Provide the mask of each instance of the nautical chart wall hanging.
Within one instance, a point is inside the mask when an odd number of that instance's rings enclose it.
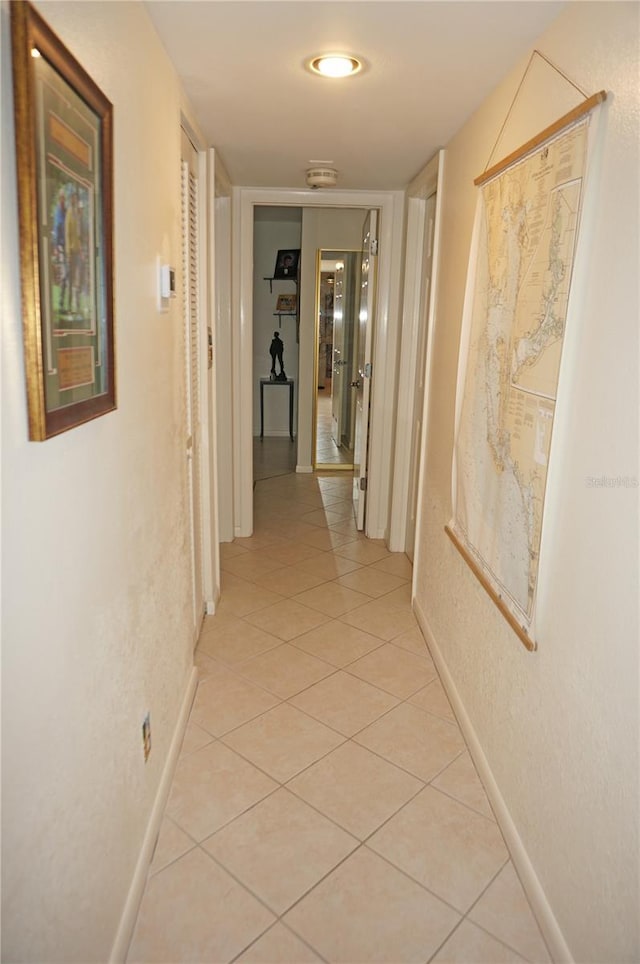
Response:
[[[547,473],[561,359],[588,156],[590,111],[607,96],[601,91],[474,181],[479,188],[463,315],[456,404],[456,424],[452,480],[453,519],[445,530],[528,650],[536,649],[534,619]]]

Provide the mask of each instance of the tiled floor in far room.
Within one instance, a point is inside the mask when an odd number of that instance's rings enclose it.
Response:
[[[255,483],[255,536],[222,546],[222,598],[218,613],[206,620],[196,654],[200,679],[130,951],[128,962],[248,962],[302,964],[306,962],[457,962],[467,964],[550,960],[410,606],[410,566],[407,558],[359,535],[352,524],[349,477],[286,474]]]
[[[331,383],[327,382],[323,391],[317,391],[316,428],[316,463],[324,466],[353,463],[353,452],[343,446],[337,446],[332,436],[332,406]]]

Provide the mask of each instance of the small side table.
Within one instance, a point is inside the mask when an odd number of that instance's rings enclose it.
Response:
[[[264,435],[264,386],[288,386],[289,390],[289,434],[292,442],[294,441],[293,428],[294,396],[294,379],[288,379],[285,381],[272,380],[269,378],[260,378],[260,413],[261,425],[260,438],[262,439]]]

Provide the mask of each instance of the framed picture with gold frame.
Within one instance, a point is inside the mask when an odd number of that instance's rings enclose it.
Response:
[[[19,217],[23,328],[30,440],[43,441],[108,412],[116,408],[113,300],[112,222],[113,218],[112,105],[30,3],[11,2],[11,19]]]

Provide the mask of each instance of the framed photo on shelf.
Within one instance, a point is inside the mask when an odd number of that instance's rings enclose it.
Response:
[[[23,327],[30,440],[43,441],[116,408],[113,309],[112,223],[113,219],[112,155],[112,105],[29,2],[11,3],[11,24],[13,60]]]
[[[300,255],[300,249],[287,249],[278,251],[274,273],[274,279],[283,279],[290,278],[296,280],[298,276],[298,270]]]
[[[297,294],[281,294],[277,296],[276,308],[276,312],[280,313],[295,313],[297,305]]]

